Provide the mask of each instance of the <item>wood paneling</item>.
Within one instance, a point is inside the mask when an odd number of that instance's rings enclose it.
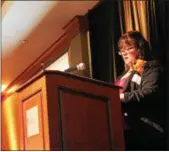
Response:
[[[87,68],[83,71],[78,71],[74,72],[74,74],[81,75],[89,77],[90,76],[89,63],[89,56],[90,52],[88,51],[88,47],[89,47],[87,39],[88,23],[87,16],[77,16],[71,20],[68,25],[64,26],[66,27],[64,28],[67,34],[70,41],[69,52],[69,63],[71,67],[72,67],[82,62],[85,63],[86,67]]]
[[[6,142],[13,142],[13,147],[10,144],[9,150],[13,149],[17,145],[17,150],[88,150],[124,150],[123,131],[121,110],[119,98],[118,87],[116,87],[106,83],[75,75],[58,71],[43,71],[29,81],[30,82],[24,84],[18,91],[19,99],[17,96],[18,104],[16,108],[18,115],[12,117],[15,121],[13,125],[17,127],[17,132],[10,132],[15,134],[15,138],[19,137],[17,140],[17,144],[11,140],[13,139],[8,134],[6,135],[11,139],[5,138]],[[27,124],[26,111],[37,105],[38,107],[38,115],[39,119],[38,122],[40,131],[37,135],[28,137],[27,134]],[[12,116],[11,115],[7,122],[11,121]],[[8,102],[3,102],[4,104]]]
[[[38,92],[30,96],[24,100],[22,101],[23,113],[23,121],[24,127],[23,125],[24,131],[24,145],[25,145],[24,149],[29,150],[44,150],[45,148],[44,134],[43,129],[44,131],[43,124],[43,117],[42,104],[43,100],[42,99],[42,95],[41,91],[38,91]],[[30,121],[35,121],[37,120],[28,119],[27,112],[33,108],[37,108],[38,112],[37,119],[38,123],[37,123],[38,125],[36,126],[36,122],[32,122]],[[30,136],[32,135],[28,135],[28,125],[30,128],[30,125],[34,125],[34,126],[38,128],[32,128],[37,130],[37,134]],[[36,115],[33,116],[36,118]]]
[[[20,90],[19,95],[19,100],[20,102],[22,122],[20,124],[20,129],[22,137],[21,146],[22,147],[21,150],[26,150],[24,149],[31,150],[49,150],[50,148],[49,140],[48,119],[48,112],[46,94],[46,82],[44,77],[41,77],[41,78],[37,80],[37,79],[33,81],[35,83],[29,83],[25,85],[30,87],[27,87],[22,90]],[[26,111],[33,107],[36,106],[38,107],[38,113],[39,123],[38,121],[39,127],[39,134],[32,136],[28,137],[27,132],[27,123]]]
[[[89,78],[80,77],[75,75],[67,74],[62,72],[46,71],[46,83],[47,91],[48,108],[49,122],[49,129],[51,150],[84,150],[95,149],[100,150],[104,149],[108,150],[124,150],[123,131],[121,110],[119,98],[118,88],[108,84],[99,81],[95,81]],[[78,136],[73,125],[79,126],[79,130],[77,132],[83,133],[80,128],[86,133],[88,131],[92,133],[90,139],[89,139],[88,135],[90,134],[82,134]],[[91,119],[96,119],[91,121],[89,117],[87,120],[87,116],[83,113],[85,110],[88,114],[88,116],[91,115]],[[82,139],[78,138],[80,143],[81,139],[82,141],[81,145],[77,146],[77,138],[81,136]],[[99,119],[101,124],[95,131],[94,129],[99,123]],[[98,142],[94,143],[91,139],[95,140],[98,136]],[[105,147],[100,142],[106,143]],[[84,122],[86,126],[81,126]],[[71,133],[69,129],[73,129]],[[100,139],[102,135],[103,139]],[[75,122],[70,122],[70,120]],[[86,129],[91,129],[91,131]],[[70,142],[70,137],[72,139]],[[98,146],[96,143],[99,143]],[[91,124],[91,128],[89,127]],[[99,131],[102,130],[102,132]]]
[[[60,89],[59,92],[60,98],[59,102],[60,108],[62,127],[62,135],[63,149],[66,150],[113,150],[113,148],[111,136],[110,132],[111,124],[109,117],[110,117],[109,108],[110,110],[109,104],[109,100],[105,98],[105,99],[102,98],[98,96],[93,96],[92,93],[87,95],[82,92],[78,92],[65,89]]]
[[[25,84],[18,90],[21,104],[25,103],[25,107],[31,107],[34,105],[42,105],[43,116],[41,114],[41,121],[43,125],[42,129],[43,131],[37,136],[30,138],[29,144],[26,135],[24,132],[25,120],[25,116],[23,116],[24,120],[22,125],[23,142],[20,144],[24,145],[22,150],[33,150],[44,147],[45,150],[124,150],[123,131],[121,110],[119,98],[118,87],[113,86],[107,83],[98,81],[92,79],[58,71],[43,71],[33,78],[27,83]],[[36,140],[37,144],[30,144],[35,142],[35,138],[40,138],[40,137],[44,139],[38,141]],[[42,141],[42,140],[45,142],[43,147]],[[23,113],[24,113],[26,109],[23,109]],[[42,132],[45,132],[43,137]],[[30,105],[26,104],[29,103]]]

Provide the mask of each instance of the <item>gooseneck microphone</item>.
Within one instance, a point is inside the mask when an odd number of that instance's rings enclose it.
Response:
[[[71,72],[78,71],[82,71],[86,69],[86,65],[84,63],[80,63],[76,65],[76,66],[68,68],[69,69],[64,70],[64,72]]]

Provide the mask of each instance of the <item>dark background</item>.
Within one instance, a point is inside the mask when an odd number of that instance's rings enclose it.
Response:
[[[88,13],[89,25],[90,36],[91,42],[91,50],[92,66],[93,78],[96,79],[111,83],[113,83],[115,79],[115,75],[117,76],[121,74],[124,69],[124,66],[121,57],[117,53],[118,49],[117,48],[117,43],[119,38],[121,34],[120,29],[120,25],[118,7],[118,1],[114,0],[103,0],[100,5],[99,5],[94,9]],[[155,0],[155,9],[156,13],[157,25],[153,24],[154,20],[151,12],[149,12],[150,24],[151,25],[150,32],[150,39],[152,48],[157,58],[159,58],[164,66],[165,70],[166,80],[165,78],[166,84],[166,89],[167,115],[167,119],[166,121],[168,125],[167,128],[168,128],[167,147],[169,151],[169,120],[168,122],[169,116],[169,81],[168,83],[169,75],[169,0]],[[113,64],[113,60],[115,60],[115,65]],[[154,32],[156,29],[157,33]]]

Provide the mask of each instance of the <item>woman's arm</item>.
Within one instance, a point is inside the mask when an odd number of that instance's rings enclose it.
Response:
[[[161,83],[161,76],[162,72],[160,67],[151,67],[147,69],[146,69],[143,74],[142,79],[142,83],[140,87],[136,90],[129,92],[125,92],[122,94],[120,94],[120,98],[124,103],[133,102],[139,102],[147,100],[150,100],[154,98],[158,97]]]

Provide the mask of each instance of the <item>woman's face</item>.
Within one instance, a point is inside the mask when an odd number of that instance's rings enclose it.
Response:
[[[136,47],[134,46],[125,45],[120,51],[120,52],[125,63],[126,64],[129,66],[133,65],[136,61],[138,58],[138,52]]]

